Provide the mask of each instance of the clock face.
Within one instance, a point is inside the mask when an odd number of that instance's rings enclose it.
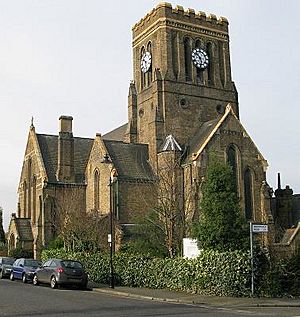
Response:
[[[207,68],[207,67],[209,63],[209,59],[207,54],[204,50],[199,48],[194,48],[192,52],[192,60],[195,66],[199,69],[203,69]]]
[[[141,59],[141,69],[143,73],[146,73],[150,68],[152,59],[151,54],[150,52],[146,51],[143,55]]]

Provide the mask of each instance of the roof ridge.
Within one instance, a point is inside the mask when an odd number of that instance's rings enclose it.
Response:
[[[47,136],[54,137],[58,138],[60,136],[58,135],[50,134],[40,133],[36,133],[36,135],[41,136]],[[73,136],[73,139],[81,139],[90,140],[94,140],[94,138],[88,137]]]

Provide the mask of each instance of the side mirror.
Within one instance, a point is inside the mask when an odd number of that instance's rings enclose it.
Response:
[[[20,267],[24,267],[24,265],[22,264],[20,264]]]

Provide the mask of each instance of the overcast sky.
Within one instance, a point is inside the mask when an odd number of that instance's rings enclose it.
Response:
[[[127,121],[127,96],[129,83],[132,77],[131,27],[157,5],[159,1],[147,0],[119,0],[111,1],[89,0],[0,0],[0,110],[1,114],[0,137],[0,205],[4,210],[4,224],[6,230],[11,212],[16,212],[18,183],[32,115],[37,133],[57,134],[59,115],[73,115],[73,132],[75,136],[94,137],[96,133],[105,133]],[[245,1],[237,0],[182,0],[171,4],[206,12],[227,17],[229,21],[230,35],[232,75],[239,93],[240,113],[241,121],[269,164],[268,182],[275,190],[277,172],[281,172],[283,185],[289,184],[296,193],[300,193],[300,162],[299,158],[300,112],[300,65],[299,24],[300,1],[258,0]]]

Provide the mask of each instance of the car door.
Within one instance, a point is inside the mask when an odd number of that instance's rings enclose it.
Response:
[[[18,263],[16,263],[15,272],[15,274],[14,274],[17,279],[21,279],[22,278],[22,274],[24,269],[24,258],[21,259],[20,258]]]
[[[37,271],[38,280],[43,283],[48,282],[47,277],[49,273],[50,265],[52,261],[53,260],[49,260],[45,262],[42,266],[42,268]]]

